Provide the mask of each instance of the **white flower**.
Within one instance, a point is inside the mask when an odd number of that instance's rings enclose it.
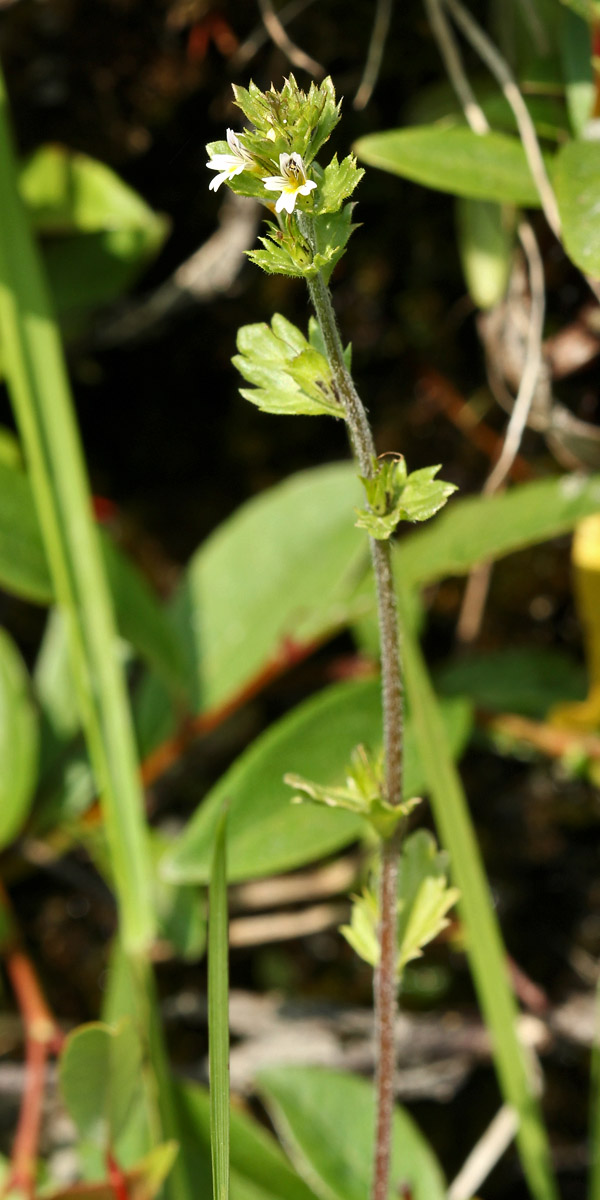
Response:
[[[281,212],[284,208],[289,214],[293,212],[298,195],[309,195],[310,191],[317,186],[315,182],[307,179],[306,170],[301,155],[295,152],[289,155],[285,153],[280,154],[279,162],[281,174],[263,178],[263,182],[267,190],[280,191],[281,193],[275,205],[276,212]]]
[[[214,154],[206,165],[210,169],[220,172],[210,183],[209,190],[217,191],[221,184],[253,166],[253,158],[241,144],[233,130],[228,128],[226,134],[227,142],[232,154]]]

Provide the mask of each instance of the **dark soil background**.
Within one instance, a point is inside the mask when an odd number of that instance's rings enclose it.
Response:
[[[107,162],[172,222],[172,232],[158,260],[138,283],[139,296],[154,290],[214,232],[223,195],[209,193],[204,146],[237,122],[230,83],[279,84],[291,65],[267,40],[242,71],[233,67],[235,50],[261,22],[253,0],[215,4],[196,0],[10,0],[0,11],[0,42],[20,148],[24,153],[47,141],[59,141]],[[240,398],[231,362],[238,325],[280,312],[305,326],[309,309],[301,282],[263,276],[248,263],[228,296],[187,307],[147,339],[103,350],[93,328],[69,351],[78,410],[94,491],[118,506],[117,533],[161,592],[168,593],[181,567],[202,539],[242,501],[296,470],[347,455],[343,429],[334,422],[266,417]],[[359,228],[332,282],[344,338],[353,342],[356,380],[370,410],[379,450],[403,450],[411,469],[439,462],[463,494],[479,490],[491,463],[430,399],[423,399],[422,368],[434,366],[501,433],[506,419],[486,389],[484,360],[458,261],[451,199],[369,170],[357,193]],[[583,983],[571,965],[576,945],[595,955],[600,942],[597,876],[597,802],[591,787],[545,762],[501,758],[480,745],[466,758],[465,776],[509,949],[522,968],[558,1003]],[[439,59],[418,0],[396,5],[375,95],[362,113],[351,107],[363,68],[374,7],[363,0],[318,0],[291,24],[289,34],[331,74],[345,110],[331,147],[345,153],[360,134],[404,123],[411,97],[442,76]],[[40,875],[15,887],[13,896],[57,1014],[69,1022],[96,1016],[103,955],[114,917],[109,902],[94,894],[82,901],[74,863],[59,876]],[[582,654],[570,593],[568,539],[497,566],[479,645],[559,644]],[[369,1004],[368,977],[336,936],[322,935],[232,955],[233,986],[261,990],[276,986],[296,999]],[[547,1113],[561,1166],[565,1198],[582,1196],[585,1155],[587,1054],[558,1039],[548,1059]],[[297,670],[237,719],[226,740],[209,742],[176,777],[176,802],[183,809],[199,782],[217,775],[252,731],[307,693],[352,646],[342,638],[307,667]],[[492,1071],[482,1066],[448,1105],[422,1101],[414,1109],[451,1178],[499,1104]],[[558,328],[574,312],[584,293],[571,267],[537,221],[552,281],[549,323]],[[427,647],[434,664],[451,650],[463,584],[450,580],[432,595]],[[442,947],[433,953],[447,977],[441,1010],[473,1003],[462,957]],[[40,639],[41,613],[6,598],[3,616],[31,660]],[[205,1029],[188,1021],[171,1025],[172,1055],[180,1067],[204,1057]],[[524,1196],[515,1156],[509,1154],[482,1190],[488,1199]],[[202,970],[165,965],[160,973],[165,997],[202,983]],[[555,469],[544,442],[528,432],[522,450],[535,474]],[[562,397],[587,416],[596,403],[593,378],[585,375]],[[1,398],[0,421],[11,423],[7,398]]]

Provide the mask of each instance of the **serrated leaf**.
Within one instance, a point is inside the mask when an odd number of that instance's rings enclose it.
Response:
[[[519,139],[496,133],[476,134],[469,129],[458,127],[419,126],[414,128],[395,130],[374,134],[359,139],[354,148],[361,161],[431,188],[463,197],[536,207],[540,206],[539,195],[530,173],[526,157]]]
[[[163,863],[165,877],[174,881],[206,881],[215,827],[223,800],[229,799],[228,850],[230,880],[239,880],[285,870],[314,860],[362,836],[363,819],[349,812],[305,805],[292,805],[283,777],[290,770],[308,779],[318,779],[335,786],[342,783],[353,748],[361,741],[376,754],[381,742],[380,681],[372,680],[337,685],[310,699],[265,732],[242,754],[206,798]],[[423,770],[415,756],[411,722],[407,719],[405,745],[405,797],[410,798],[422,792]],[[468,706],[445,708],[448,731],[457,754],[470,730],[471,717]]]
[[[408,475],[404,456],[394,456],[374,461],[374,474],[370,477],[362,477],[369,508],[358,510],[357,526],[366,529],[376,540],[386,540],[392,535],[401,521],[425,521],[441,508],[452,493],[457,490],[455,486],[434,478],[441,469],[439,465],[420,469]]]
[[[422,955],[423,947],[435,938],[448,924],[446,914],[459,897],[458,890],[447,886],[448,856],[438,850],[433,836],[427,830],[418,830],[405,839],[402,845],[398,867],[398,906],[396,931],[397,949],[396,971],[400,977],[406,964]],[[375,968],[380,958],[378,931],[380,916],[376,890],[367,888],[353,903],[350,926],[343,926],[340,930],[357,954]]]
[[[318,185],[315,194],[315,214],[338,212],[344,201],[349,198],[364,175],[364,170],[357,165],[355,156],[351,154],[338,163],[337,153],[323,171],[315,175]]]
[[[7,632],[0,628],[0,849],[4,849],[19,832],[28,815],[37,779],[39,737],[37,715],[30,694],[28,673],[19,651]]]
[[[264,248],[263,250],[252,250],[246,252],[249,259],[269,274],[281,274],[296,278],[305,278],[306,270],[295,263],[288,252],[283,247],[275,246],[273,242],[266,238],[259,238]]]
[[[398,890],[399,910],[397,934],[399,950],[398,968],[400,972],[406,963],[420,956],[423,947],[436,937],[447,926],[446,913],[458,898],[458,890],[447,887],[448,865],[448,855],[443,851],[439,851],[432,835],[427,830],[418,830],[404,841],[400,858],[398,876]]]
[[[309,1183],[321,1200],[364,1200],[369,1194],[375,1124],[375,1101],[372,1083],[349,1074],[322,1069],[286,1066],[261,1071],[258,1076],[258,1086],[276,1127],[298,1171]],[[432,1150],[412,1120],[403,1109],[395,1107],[392,1126],[391,1196],[402,1184],[407,1187],[413,1200],[444,1200],[446,1190],[442,1173]]]
[[[377,899],[373,891],[365,888],[360,896],[354,897],[352,907],[350,924],[341,926],[339,931],[357,955],[372,967],[376,967],[380,958],[380,945],[378,937],[379,913]]]
[[[314,262],[315,267],[321,271],[327,283],[335,266],[342,256],[350,236],[358,226],[352,222],[353,204],[347,204],[339,212],[331,213],[322,213],[314,218],[314,224],[316,247]]]
[[[315,349],[298,330],[278,314],[274,315],[270,328],[264,323],[242,327],[239,331],[237,342],[240,353],[231,360],[244,378],[255,385],[255,392],[240,388],[242,395],[263,410],[278,414],[343,415],[343,410],[334,390],[331,372],[326,358]]]
[[[583,271],[595,278],[600,278],[600,221],[598,217],[598,197],[600,189],[600,143],[592,141],[578,141],[569,143],[559,150],[554,179],[556,195],[560,214],[564,246],[572,261]]]

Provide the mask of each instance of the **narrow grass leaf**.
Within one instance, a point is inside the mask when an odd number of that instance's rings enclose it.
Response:
[[[142,795],[125,682],[116,651],[116,637],[107,585],[91,509],[90,494],[62,347],[37,253],[17,190],[17,167],[12,142],[5,85],[0,76],[0,206],[4,217],[0,229],[0,330],[9,389],[27,460],[56,598],[67,615],[74,673],[85,731],[103,805],[125,944],[131,953],[143,953],[151,941],[154,925]]]
[[[438,704],[418,644],[405,622],[403,653],[407,687],[415,729],[428,782],[432,808],[442,843],[449,852],[453,880],[460,890],[459,910],[467,933],[467,951],[483,1015],[490,1032],[499,1082],[505,1101],[515,1109],[519,1119],[517,1141],[526,1178],[535,1200],[557,1200],[558,1194],[552,1169],[547,1137],[536,1093],[533,1072],[516,1032],[517,1006],[508,980],[506,954],[460,778],[452,760]]]

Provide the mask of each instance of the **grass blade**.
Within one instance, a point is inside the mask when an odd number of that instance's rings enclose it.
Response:
[[[531,1066],[516,1033],[517,1007],[507,974],[505,951],[461,781],[447,747],[447,740],[437,702],[419,646],[412,634],[409,621],[405,619],[403,639],[404,668],[412,715],[429,786],[431,803],[440,839],[450,854],[453,879],[461,893],[459,908],[467,932],[467,952],[482,1012],[491,1036],[496,1069],[504,1099],[517,1113],[519,1123],[517,1142],[525,1175],[532,1194],[537,1200],[557,1200],[558,1194],[551,1164],[548,1140],[535,1090]]]
[[[115,626],[91,508],[90,494],[62,347],[37,252],[17,189],[17,174],[4,81],[0,73],[0,333],[9,389],[23,443],[57,599],[67,618],[75,677],[89,751],[101,798],[119,908],[124,945],[130,953],[143,955],[151,942],[154,926],[142,794],[125,682],[117,656]]]
[[[211,1148],[214,1200],[229,1200],[229,1144],[230,1138],[228,988],[228,923],[227,900],[226,834],[227,815],[225,811],[219,821],[216,833],[209,892],[208,967],[208,1002]]]

